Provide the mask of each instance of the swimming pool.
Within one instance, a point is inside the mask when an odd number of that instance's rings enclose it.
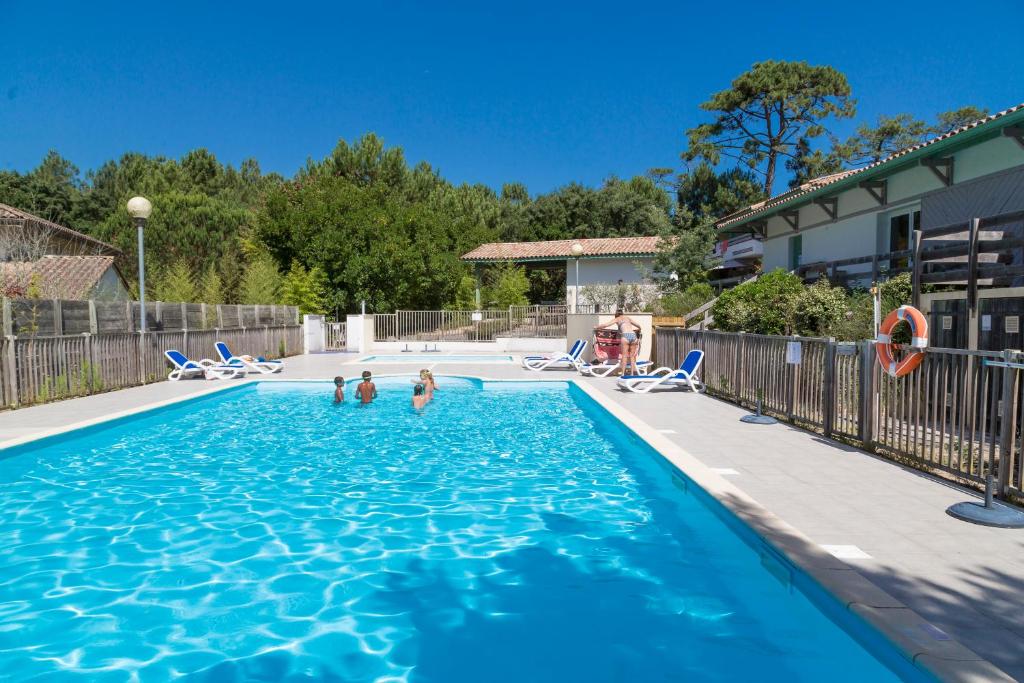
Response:
[[[387,355],[373,355],[362,358],[358,362],[397,363],[414,363],[421,364],[444,363],[508,363],[514,361],[511,355],[458,355],[427,352],[429,353],[410,353]]]
[[[485,383],[441,377],[437,400],[418,415],[409,406],[409,385],[383,383],[376,405],[331,404],[331,384],[274,382],[248,385],[1,454],[0,508],[0,677],[96,680],[158,680],[188,674],[196,680],[487,681],[813,680],[882,681],[920,676],[881,639],[792,568],[769,571],[754,539],[579,389],[568,383]]]

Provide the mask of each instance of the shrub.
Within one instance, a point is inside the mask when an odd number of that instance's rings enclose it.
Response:
[[[792,333],[796,307],[804,288],[800,278],[781,269],[777,269],[755,280],[744,283],[722,293],[712,307],[716,328],[727,331],[744,331],[753,333],[782,335]]]
[[[796,333],[807,336],[823,336],[832,334],[844,319],[847,309],[847,295],[842,287],[834,287],[824,278],[810,286],[804,287],[797,299],[795,308],[794,325]]]
[[[673,316],[682,316],[687,314],[715,298],[714,289],[706,283],[697,283],[679,292],[672,292],[661,297],[656,305],[656,311],[664,315]]]

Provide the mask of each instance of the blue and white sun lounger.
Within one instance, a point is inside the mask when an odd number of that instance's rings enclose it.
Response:
[[[673,369],[666,367],[658,368],[645,375],[634,375],[621,377],[618,381],[618,387],[636,393],[646,393],[657,387],[675,387],[685,385],[695,392],[702,393],[707,387],[700,381],[697,374],[704,357],[704,351],[694,349],[689,352],[678,369]]]
[[[585,376],[602,377],[607,377],[620,366],[619,360],[609,360],[604,362],[594,364],[585,362],[580,365],[579,372]],[[638,360],[636,363],[637,370],[641,375],[645,375],[654,364],[648,360],[642,361]]]
[[[176,367],[168,374],[168,380],[177,381],[181,379],[201,376],[207,379],[228,379],[236,377],[243,377],[245,373],[244,369],[236,366],[218,364],[210,359],[203,359],[197,362],[190,360],[182,353],[176,350],[166,350],[164,356]]]
[[[217,341],[215,345],[218,354],[224,364],[242,368],[247,372],[255,372],[265,374],[269,374],[279,372],[283,369],[283,361],[279,360],[270,360],[260,357],[253,358],[233,355],[225,342]]]
[[[580,357],[587,346],[588,342],[578,338],[569,351],[565,353],[542,356],[524,356],[522,360],[523,367],[534,371],[541,371],[549,368],[560,369],[579,369],[583,363]]]

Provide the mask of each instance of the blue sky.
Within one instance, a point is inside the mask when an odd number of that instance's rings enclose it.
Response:
[[[29,170],[52,147],[85,170],[130,150],[176,157],[195,147],[206,147],[231,164],[255,156],[264,168],[290,175],[309,157],[325,157],[337,141],[372,131],[405,150],[410,161],[427,160],[453,182],[524,182],[534,194],[574,181],[595,184],[610,175],[631,176],[656,166],[678,166],[686,129],[703,120],[698,105],[755,61],[772,58],[831,64],[847,74],[859,103],[858,121],[905,110],[923,117],[968,103],[997,110],[1023,101],[1024,2],[998,1],[968,8],[960,2],[819,2],[643,3],[468,2],[238,3],[58,3],[0,0],[5,29],[0,59],[0,169]]]

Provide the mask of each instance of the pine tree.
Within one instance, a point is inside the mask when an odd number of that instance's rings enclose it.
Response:
[[[247,304],[274,304],[278,302],[281,288],[281,277],[276,264],[270,256],[262,255],[253,259],[245,270],[241,280],[239,295],[240,303]]]
[[[158,301],[171,302],[195,302],[199,298],[194,275],[187,262],[183,260],[179,260],[160,272],[154,283],[153,289],[155,297]]]

